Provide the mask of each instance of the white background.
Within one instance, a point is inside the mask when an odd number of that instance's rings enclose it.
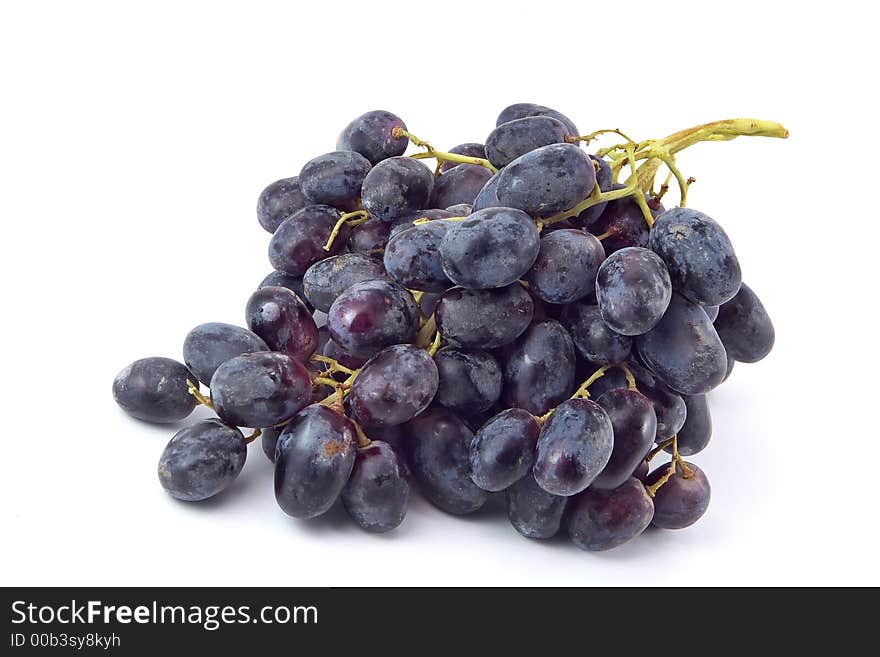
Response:
[[[676,3],[385,2],[355,3],[5,3],[0,13],[0,201],[3,307],[0,383],[4,429],[0,492],[0,584],[130,585],[880,584],[877,521],[877,303],[876,36],[859,2],[813,3]],[[737,248],[746,280],[761,296],[776,323],[777,346],[763,363],[737,366],[731,381],[710,396],[716,429],[710,447],[696,459],[713,482],[713,503],[701,523],[683,532],[650,532],[625,548],[599,555],[583,553],[561,540],[543,544],[520,538],[497,509],[464,519],[444,515],[416,497],[404,525],[391,536],[364,535],[341,513],[307,523],[288,519],[273,502],[270,465],[255,443],[240,480],[216,501],[191,506],[173,501],[157,485],[156,461],[174,428],[134,422],[116,408],[109,391],[114,374],[129,362],[147,355],[179,356],[187,330],[204,321],[244,322],[244,302],[268,270],[266,234],[254,217],[257,194],[269,181],[297,174],[305,160],[334,148],[337,133],[350,119],[369,109],[385,108],[401,115],[412,131],[438,146],[485,139],[502,107],[521,100],[547,104],[571,116],[583,131],[619,126],[638,138],[656,137],[708,120],[747,115],[783,121],[792,133],[788,142],[756,138],[696,146],[680,156],[681,169],[697,178],[689,202],[722,222]]]

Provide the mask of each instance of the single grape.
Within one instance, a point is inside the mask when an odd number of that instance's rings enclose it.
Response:
[[[565,139],[567,132],[565,125],[556,119],[546,116],[527,116],[498,125],[487,138],[485,147],[487,159],[498,169],[505,167],[517,158],[527,153],[547,145],[566,143]]]
[[[473,211],[473,206],[469,203],[460,203],[449,206],[445,210],[457,216],[462,217],[469,216]]]
[[[276,181],[265,188],[258,199],[257,214],[259,222],[264,229],[273,234],[280,224],[287,218],[310,204],[303,193],[297,176]]]
[[[604,158],[600,158],[594,155],[588,155],[597,168],[596,173],[596,184],[601,192],[611,191],[615,186],[613,179],[613,173],[611,167]],[[595,222],[602,215],[608,204],[607,200],[592,206],[582,211],[572,222],[576,227],[590,229]]]
[[[725,376],[727,365],[725,349],[712,324],[700,307],[677,294],[673,294],[669,307],[660,322],[650,331],[636,338],[636,346],[639,355],[650,369],[673,390],[685,394],[693,395],[705,393],[719,385]]]
[[[513,283],[526,273],[536,260],[540,247],[539,234],[532,219],[524,212],[510,208],[488,208],[474,213],[448,230],[440,245],[440,252],[443,268],[447,276],[456,284],[469,289],[486,289],[503,287]]]
[[[364,180],[362,191],[362,201],[364,208],[373,216],[388,222],[407,214],[428,206],[434,183],[434,177],[429,169],[419,161],[408,157],[394,157],[382,161],[371,169]]]
[[[665,529],[682,529],[692,525],[703,516],[710,502],[711,490],[708,480],[702,470],[690,462],[685,462],[690,475],[686,476],[679,466],[669,480],[658,489],[653,497],[654,509],[653,525]],[[659,467],[650,473],[646,481],[646,485],[652,485],[665,475],[669,465]]]
[[[411,470],[424,496],[433,504],[448,513],[459,515],[472,513],[482,507],[488,498],[488,493],[475,485],[469,475],[469,447],[474,435],[463,421],[450,410],[440,407],[432,407],[411,420],[406,426],[407,436],[404,443]]]
[[[453,285],[444,272],[440,255],[440,242],[455,222],[440,220],[434,220],[426,223],[415,225],[394,235],[388,242],[383,257],[384,266],[389,276],[406,288],[427,291],[442,292]]]
[[[476,212],[491,207],[499,207],[503,205],[498,198],[497,193],[497,187],[500,175],[500,172],[492,176],[478,193],[472,203],[472,212]]]
[[[345,416],[324,405],[312,404],[295,415],[278,438],[274,477],[274,484],[276,501],[284,512],[296,518],[312,518],[323,514],[332,507],[348,481],[355,462],[357,438],[355,428]]]
[[[183,364],[171,359],[160,357],[150,357],[135,361],[126,367],[115,377],[112,388],[115,401],[126,413],[138,419],[150,422],[161,423],[176,422],[185,418],[193,411],[196,405],[196,399],[189,394],[187,380],[196,383],[197,377]]]
[[[591,159],[583,150],[572,144],[552,144],[532,151],[521,156],[506,166],[501,172],[497,187],[497,197],[503,205],[522,210],[533,216],[548,216],[571,208],[591,194],[596,182],[596,171]]]
[[[509,519],[513,527],[524,537],[536,539],[547,539],[556,535],[560,528],[566,508],[568,497],[550,494],[539,486],[532,475],[528,474],[520,479],[505,490],[506,505]]]
[[[683,397],[671,390],[651,372],[631,359],[626,363],[633,374],[640,392],[652,401],[657,418],[657,434],[654,442],[661,442],[677,434],[684,424],[687,414],[687,408]],[[598,392],[595,387],[591,387],[591,392],[597,395],[602,393]],[[627,387],[625,384],[618,387]]]
[[[344,224],[339,235],[328,251],[323,248],[341,214],[338,209],[325,205],[312,205],[304,208],[287,219],[278,227],[269,243],[269,259],[275,269],[300,278],[310,266],[317,262],[342,251],[348,237],[348,227]]]
[[[310,311],[314,310],[311,305],[305,297],[302,277],[297,277],[278,271],[273,271],[262,280],[257,289],[270,286],[277,287],[284,287],[294,292]]]
[[[654,505],[643,484],[637,478],[629,477],[619,487],[608,490],[597,490],[592,488],[574,497],[569,504],[566,516],[566,526],[572,542],[579,548],[589,551],[603,551],[617,547],[631,540],[642,533],[651,522],[655,512]]]
[[[632,336],[648,332],[660,321],[670,302],[672,295],[672,287],[670,277],[663,260],[653,252],[639,247],[628,247],[612,253],[600,266],[596,280],[596,294],[598,306],[603,319],[611,329],[620,334]]]
[[[610,365],[623,362],[629,357],[632,346],[632,338],[613,332],[602,319],[599,308],[595,305],[582,300],[564,306],[559,320],[570,334],[575,346],[582,357],[591,363],[598,365]]]
[[[463,143],[452,148],[447,152],[455,154],[484,159],[486,159],[486,154],[484,145],[479,143]],[[460,165],[460,163],[451,161],[445,161],[441,166],[440,171],[444,173],[447,171]]]
[[[730,300],[720,306],[714,326],[728,353],[737,361],[751,363],[761,360],[771,351],[775,340],[775,330],[767,312],[757,295],[743,283],[736,295]]]
[[[568,117],[557,111],[544,106],[532,103],[516,103],[505,108],[499,115],[496,121],[496,126],[526,117],[539,116],[545,116],[553,118],[561,122],[566,128],[568,134],[574,136],[581,135],[575,125]]]
[[[411,293],[400,285],[384,280],[374,280],[358,283],[348,288],[335,299],[328,313],[328,326],[332,339],[344,349],[357,356],[370,356],[384,348],[395,344],[410,343],[414,341],[419,327],[419,310]]]
[[[698,453],[704,449],[710,441],[712,432],[712,422],[706,395],[683,396],[687,409],[687,414],[684,424],[677,433],[677,449],[682,456],[691,456]],[[665,451],[672,452],[670,445]]]
[[[369,218],[368,220],[353,227],[348,238],[348,251],[355,253],[360,253],[371,256],[381,258],[390,235],[391,226],[387,223],[375,218]]]
[[[602,241],[605,252],[609,256],[620,249],[630,247],[647,247],[649,239],[649,228],[640,208],[631,196],[607,202],[603,212],[591,221],[589,228],[590,232],[598,236],[603,236]],[[621,189],[624,185],[614,184],[610,189]]]
[[[438,370],[439,380],[436,401],[448,408],[465,415],[469,415],[486,411],[497,402],[501,394],[502,378],[501,366],[491,353],[478,349],[469,349],[447,346],[436,352],[434,360]]]
[[[407,468],[403,460],[387,442],[373,441],[369,445],[357,449],[355,464],[347,484],[341,494],[343,505],[348,513],[363,530],[379,533],[390,531],[401,524],[406,514],[410,492]]]
[[[636,468],[633,474],[633,478],[634,477],[644,484],[647,479],[649,472],[649,465],[647,461],[643,460]]]
[[[353,120],[342,132],[337,140],[336,149],[342,151],[354,151],[365,157],[374,165],[387,158],[403,155],[409,142],[406,136],[397,137],[392,133],[396,127],[406,131],[406,126],[400,118],[390,112],[379,110],[375,110],[366,113]]]
[[[269,460],[273,463],[276,461],[276,448],[278,439],[284,427],[280,426],[281,427],[265,427],[261,429],[261,446],[264,453]]]
[[[294,358],[305,361],[315,352],[318,344],[318,329],[312,316],[301,300],[287,288],[267,286],[259,289],[251,295],[246,307],[246,317],[249,328],[257,335],[262,338],[272,351],[284,352]]]
[[[322,350],[322,355],[336,360],[341,365],[352,370],[360,369],[367,360],[365,357],[357,356],[346,351],[331,339],[328,339]]]
[[[511,343],[526,330],[532,320],[535,305],[528,292],[517,282],[506,287],[489,290],[470,290],[459,287],[452,288],[442,294],[434,312],[436,322],[441,335],[452,345],[465,347],[491,349]]]
[[[370,162],[362,155],[352,150],[331,152],[317,157],[306,163],[299,175],[299,181],[306,198],[313,204],[321,204],[347,207],[359,199],[364,178],[371,168]]]
[[[593,489],[614,489],[621,485],[629,478],[651,450],[656,436],[657,426],[656,414],[651,401],[637,390],[617,389],[608,391],[595,400],[607,413],[613,429],[614,441],[612,453],[607,465],[591,484]]]
[[[665,212],[657,218],[650,232],[649,247],[663,259],[667,266],[675,291],[693,302],[704,305],[719,305],[731,299],[739,290],[741,283],[741,269],[729,239],[723,229],[712,219],[706,215],[690,208],[675,208]]]
[[[387,278],[381,262],[366,255],[355,253],[344,253],[315,263],[306,271],[303,278],[304,292],[307,299],[315,308],[323,312],[328,312],[333,302],[345,289],[359,282]]]
[[[482,490],[499,491],[506,489],[517,481],[530,473],[536,457],[536,447],[540,427],[534,416],[522,409],[513,408],[502,411],[480,427],[470,445],[470,458],[471,478]]]
[[[403,424],[423,411],[431,402],[436,394],[438,386],[438,372],[435,363],[425,350],[415,346],[401,344],[389,347],[381,351],[366,362],[352,385],[349,398],[352,419],[364,426],[383,426]]]
[[[300,362],[283,353],[259,352],[232,358],[219,366],[211,380],[211,399],[215,411],[222,420],[230,425],[246,427],[264,427],[277,425],[290,418],[309,402],[312,390],[312,384],[309,372]]]
[[[443,208],[462,203],[471,204],[484,186],[493,175],[491,171],[485,166],[465,163],[460,165],[436,178],[434,182],[430,203],[432,207]]]
[[[227,425],[216,419],[207,419],[185,428],[176,433],[165,448],[159,460],[158,471],[160,484],[174,498],[186,501],[198,501],[210,498],[225,489],[236,479],[243,467],[247,456],[247,442],[239,429]]]
[[[558,405],[544,424],[539,437],[534,473],[537,482],[545,491],[557,495],[570,496],[585,490],[605,467],[609,460],[613,449],[613,430],[609,417],[602,407],[592,401],[584,399],[570,399]]]
[[[219,365],[229,359],[243,354],[270,350],[264,340],[251,331],[235,325],[214,322],[199,325],[190,331],[184,340],[183,349],[184,361],[191,372],[195,374],[202,383],[209,385],[213,375]]]
[[[524,278],[529,284],[531,293],[548,303],[561,304],[570,303],[588,296],[594,291],[597,271],[605,258],[603,247],[595,236],[577,229],[562,229],[545,234],[540,240],[540,250],[534,263]]]
[[[568,333],[557,320],[548,319],[535,322],[518,338],[506,356],[504,368],[503,402],[510,407],[523,408],[537,416],[544,414],[572,393],[575,373],[575,354],[573,342]]]

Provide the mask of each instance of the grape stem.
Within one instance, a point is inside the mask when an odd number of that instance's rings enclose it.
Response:
[[[423,225],[432,221],[432,219],[428,217],[422,217],[413,221],[413,225]],[[463,221],[467,219],[467,217],[451,217],[447,218],[443,218],[442,221]]]
[[[262,435],[262,431],[260,428],[256,428],[250,435],[246,437],[246,443],[249,444],[253,442]]]
[[[625,376],[630,390],[637,391],[637,386],[634,375],[630,369],[625,363],[621,363],[618,367],[622,370]]]
[[[357,210],[353,212],[342,213],[340,217],[334,226],[323,248],[324,251],[329,251],[342,228],[346,223],[351,226],[355,226],[366,221],[369,217],[368,211],[362,210]]]
[[[435,150],[428,142],[420,139],[408,131],[397,125],[391,132],[392,137],[397,138],[406,137],[411,142],[418,147],[426,148],[426,152],[413,154],[409,157],[416,159],[438,159],[438,167],[434,174],[439,174],[439,163],[446,162],[451,162],[484,166],[494,174],[498,173],[498,169],[493,166],[487,159],[468,156]]]
[[[187,379],[186,381],[189,394],[193,396],[197,401],[198,403],[203,405],[209,408],[213,409],[213,405],[209,398],[205,397],[200,391],[198,386],[191,381],[192,380]]]
[[[342,365],[334,359],[329,357],[317,354],[313,354],[310,358],[310,360],[323,363],[328,364],[330,372],[339,372],[347,374],[354,374],[356,371]]]
[[[349,418],[349,419],[354,427],[358,438],[358,447],[362,448],[366,447],[370,445],[372,441],[367,437],[363,430],[358,423],[353,420]]]
[[[645,459],[649,462],[660,451],[670,446],[672,447],[672,458],[665,473],[653,484],[645,487],[649,496],[653,498],[658,490],[672,478],[675,474],[678,466],[684,479],[688,479],[694,476],[693,472],[683,460],[678,451],[677,442],[677,434],[673,437],[661,443],[653,450],[649,454]]]
[[[602,377],[611,366],[602,366],[588,378],[584,381],[571,397],[573,399],[588,399],[589,395],[588,388],[597,380]]]

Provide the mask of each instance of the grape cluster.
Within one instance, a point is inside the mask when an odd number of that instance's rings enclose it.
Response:
[[[742,135],[787,136],[781,125],[747,118],[709,123],[656,140],[634,141],[616,129],[581,135],[570,118],[545,106],[523,103],[505,107],[485,141],[440,151],[409,132],[402,119],[387,111],[369,111],[344,128],[333,151],[309,160],[297,176],[273,182],[258,197],[258,221],[271,235],[267,252],[273,269],[245,303],[246,327],[212,322],[193,328],[183,342],[183,363],[160,357],[138,360],[122,370],[113,382],[113,398],[129,415],[148,422],[179,422],[203,403],[218,415],[179,430],[161,454],[158,470],[161,486],[177,500],[196,501],[215,496],[234,482],[245,462],[248,444],[261,435],[264,453],[275,465],[275,496],[282,511],[297,518],[314,518],[340,502],[357,525],[370,532],[389,532],[404,520],[413,484],[431,503],[451,514],[473,514],[496,492],[504,495],[511,524],[524,537],[546,539],[563,530],[582,550],[604,550],[624,544],[652,525],[669,530],[690,526],[704,514],[711,491],[704,471],[684,458],[704,450],[713,431],[706,395],[729,377],[735,362],[755,363],[773,347],[774,328],[758,296],[743,283],[740,264],[725,230],[711,217],[685,206],[690,183],[676,167],[675,153],[697,142],[725,140]],[[624,140],[589,154],[584,146],[611,133]],[[666,211],[662,202],[673,180],[678,185],[679,205]],[[651,470],[650,461],[666,452],[670,460]]]

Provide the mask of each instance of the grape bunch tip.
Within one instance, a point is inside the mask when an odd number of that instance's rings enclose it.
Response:
[[[713,430],[707,394],[729,378],[735,363],[755,363],[771,351],[776,333],[761,300],[746,283],[729,237],[713,218],[687,206],[692,177],[685,177],[676,164],[677,153],[700,142],[725,141],[741,136],[788,137],[779,123],[752,119],[726,119],[675,132],[664,138],[636,141],[617,128],[582,134],[568,117],[543,105],[519,103],[503,109],[483,143],[466,143],[441,151],[409,130],[399,117],[387,111],[368,111],[343,128],[333,151],[307,161],[298,175],[273,182],[258,196],[257,219],[270,237],[267,256],[273,269],[245,303],[245,327],[213,322],[194,327],[183,340],[182,361],[159,357],[142,358],[125,367],[113,381],[113,399],[128,414],[147,423],[178,423],[203,404],[217,415],[177,431],[159,456],[158,481],[171,496],[189,503],[211,498],[233,485],[256,438],[274,467],[274,494],[281,510],[297,519],[315,518],[340,503],[354,522],[367,532],[389,532],[403,523],[414,488],[443,512],[461,515],[478,511],[493,492],[504,492],[509,521],[522,536],[543,540],[563,531],[581,550],[602,551],[627,543],[650,526],[678,530],[693,524],[707,511],[711,492],[706,474],[689,459],[707,447]],[[588,153],[595,140],[614,142]]]

